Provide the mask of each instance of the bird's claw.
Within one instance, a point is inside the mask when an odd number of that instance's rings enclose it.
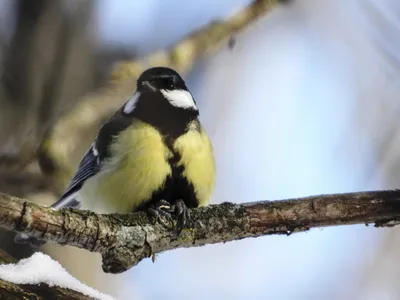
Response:
[[[158,221],[164,226],[168,228],[170,228],[173,221],[171,214],[173,211],[173,209],[170,203],[164,200],[160,200],[160,201],[153,205],[148,208],[148,212]]]
[[[148,208],[148,212],[166,228],[170,228],[172,223],[173,223],[173,219],[172,214],[176,216],[178,220],[177,225],[177,232],[180,233],[185,227],[189,227],[191,225],[189,209],[188,208],[183,200],[184,199],[178,199],[173,206],[167,200],[161,200],[156,203]]]
[[[191,223],[189,210],[185,203],[184,203],[183,199],[180,199],[176,201],[175,206],[175,213],[178,217],[177,230],[179,234],[185,227],[190,227]]]

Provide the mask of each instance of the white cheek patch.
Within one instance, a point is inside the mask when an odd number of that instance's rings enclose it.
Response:
[[[123,111],[125,114],[129,114],[132,113],[136,106],[136,104],[140,96],[140,94],[141,93],[137,92],[128,100],[123,109]]]
[[[187,109],[197,109],[194,100],[192,96],[188,91],[182,90],[161,90],[161,92],[164,96],[170,103],[172,105],[176,107]]]

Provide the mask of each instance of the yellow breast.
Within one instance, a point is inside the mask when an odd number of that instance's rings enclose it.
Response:
[[[84,190],[89,201],[97,202],[101,198],[106,202],[112,202],[111,210],[121,212],[127,212],[131,211],[145,200],[150,198],[152,193],[164,185],[167,176],[171,174],[171,168],[167,161],[172,155],[171,151],[166,147],[159,132],[153,127],[135,119],[133,126],[128,130],[123,131],[114,142],[111,147],[111,158],[106,161],[102,169],[107,171],[102,171],[85,183]],[[92,208],[97,204],[93,203],[90,207]]]
[[[197,199],[199,202],[199,206],[204,206],[208,204],[209,199],[214,191],[215,181],[215,163],[212,145],[206,133],[202,127],[200,132],[194,129],[189,130],[188,132],[177,139],[174,144],[174,150],[181,154],[181,159],[178,164],[184,166],[183,176],[185,176],[189,182],[193,184]]]
[[[168,160],[174,155],[165,144],[161,135],[154,127],[135,119],[133,127],[121,133],[111,146],[111,158],[105,161],[101,172],[86,181],[81,191],[84,204],[88,209],[99,212],[129,212],[133,210],[144,201],[150,199],[153,193],[164,186],[166,179],[173,172]],[[174,151],[178,151],[181,157],[179,164],[184,166],[184,176],[192,183],[200,206],[206,205],[214,190],[215,172],[215,165],[212,146],[204,130],[189,130],[189,132],[178,138],[173,145]],[[109,203],[106,206],[99,203]]]

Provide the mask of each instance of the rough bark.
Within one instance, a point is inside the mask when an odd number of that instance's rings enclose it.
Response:
[[[0,227],[10,230],[28,233],[38,238],[60,244],[66,244],[101,253],[103,258],[103,271],[113,273],[120,273],[136,265],[143,259],[164,251],[185,247],[194,247],[210,244],[274,234],[289,234],[308,230],[315,227],[374,223],[376,227],[396,225],[400,218],[400,191],[379,191],[315,196],[290,200],[272,201],[264,201],[242,204],[224,203],[191,210],[192,225],[178,234],[175,230],[175,222],[169,223],[165,220],[153,220],[144,212],[128,214],[96,214],[92,212],[69,209],[56,210],[0,193]]]
[[[46,284],[35,285],[25,284],[16,284],[2,280],[0,278],[0,298],[4,300],[18,300],[22,299],[39,300],[55,299],[66,300],[72,299],[73,300],[88,300],[92,299],[92,298],[72,290],[58,287],[56,286],[50,286]],[[2,250],[0,248],[0,264],[16,263],[17,261],[12,257]]]

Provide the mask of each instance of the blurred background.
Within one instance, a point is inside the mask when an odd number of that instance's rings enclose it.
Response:
[[[218,171],[216,189],[212,203],[283,199],[318,194],[394,188],[400,187],[400,107],[398,99],[400,90],[400,3],[393,0],[359,0],[347,1],[295,0],[288,4],[276,7],[234,37],[234,43],[198,60],[184,75],[200,107],[201,119],[214,144]],[[192,32],[212,21],[228,18],[250,4],[250,0],[192,0],[150,0],[144,1],[114,0],[0,0],[0,190],[49,205],[60,194],[70,173],[58,171],[64,163],[73,171],[98,128],[97,110],[121,105],[135,86],[134,76],[126,81],[124,93],[105,87],[116,62],[143,57],[154,51],[170,47]],[[111,275],[102,273],[100,255],[67,247],[46,245],[43,249],[80,280],[119,299],[280,299],[284,300],[327,299],[383,300],[400,299],[400,228],[377,229],[360,225],[320,229],[289,236],[271,236],[197,248],[176,250],[159,255],[155,263],[148,259],[123,274]],[[0,246],[18,258],[30,256],[32,249],[12,244],[13,234],[1,232]],[[78,121],[91,127],[76,138]],[[52,153],[63,153],[65,161],[53,161]],[[79,112],[69,119],[64,117],[78,108]],[[53,136],[57,142],[50,144],[46,141]],[[69,125],[61,131],[59,122]],[[78,106],[84,100],[87,106]]]

